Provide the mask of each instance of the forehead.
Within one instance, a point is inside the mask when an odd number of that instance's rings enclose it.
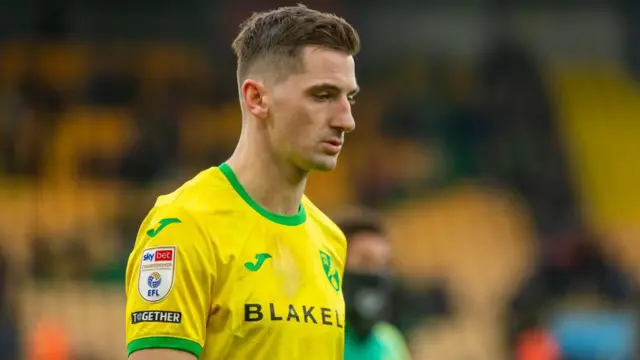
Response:
[[[292,76],[292,79],[302,86],[306,87],[321,83],[328,83],[339,87],[348,92],[357,88],[357,83],[355,75],[355,63],[352,56],[339,51],[325,48],[308,46],[303,48],[300,55],[303,61],[304,69],[302,73]]]
[[[364,232],[353,235],[348,241],[350,252],[364,252],[379,256],[389,256],[390,245],[386,237],[377,233],[369,232]]]
[[[387,268],[390,264],[391,259],[390,250],[390,245],[385,237],[374,233],[362,233],[353,236],[348,240],[347,263],[347,267],[354,271],[376,271]]]

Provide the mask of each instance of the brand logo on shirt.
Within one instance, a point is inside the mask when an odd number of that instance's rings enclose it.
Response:
[[[325,252],[321,250],[320,255],[323,267],[325,274],[331,285],[335,291],[340,291],[341,287],[340,280],[340,276],[338,270],[333,262],[332,257]]]
[[[253,272],[258,271],[262,266],[265,261],[266,260],[273,257],[270,254],[266,253],[259,253],[261,254],[256,254],[255,257],[256,261],[254,262],[246,262],[244,265],[246,269]]]
[[[173,286],[174,280],[175,262],[177,249],[174,245],[170,247],[162,247],[150,248],[143,250],[141,257],[138,284],[139,295],[146,301],[151,302],[157,302],[163,300],[169,293]]]
[[[171,261],[173,258],[173,251],[171,250],[160,250],[153,253],[149,252],[145,252],[143,256],[143,262],[164,261]]]
[[[273,321],[282,321],[315,324],[329,326],[334,326],[340,328],[344,328],[344,316],[336,309],[332,309],[325,307],[319,307],[306,305],[298,306],[291,304],[284,307],[279,307],[273,303],[269,303],[268,307],[258,303],[248,303],[244,305],[244,318],[245,322],[256,322],[268,320]]]
[[[177,218],[167,218],[160,220],[157,227],[152,229],[150,229],[145,233],[149,236],[152,237],[152,238],[156,236],[166,227],[171,224],[180,223],[181,223],[181,220]]]
[[[148,286],[153,289],[154,289],[158,288],[161,284],[161,280],[162,280],[161,276],[158,272],[154,272],[148,277],[147,282]]]
[[[174,323],[177,324],[181,323],[182,316],[181,312],[165,311],[140,311],[131,313],[131,323],[134,324],[146,322]]]

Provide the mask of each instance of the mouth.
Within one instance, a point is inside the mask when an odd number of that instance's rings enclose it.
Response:
[[[343,141],[341,139],[335,138],[331,138],[333,139],[325,140],[324,142],[333,146],[341,147],[343,145]]]
[[[337,155],[341,150],[343,143],[342,139],[336,138],[331,138],[333,139],[329,139],[322,142],[323,146],[324,147],[326,152],[333,155]]]

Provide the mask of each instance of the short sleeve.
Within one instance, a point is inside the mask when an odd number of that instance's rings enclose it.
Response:
[[[142,224],[134,248],[129,257],[126,274],[126,334],[128,354],[144,349],[165,348],[188,352],[199,358],[204,344],[207,322],[212,300],[211,290],[215,282],[216,268],[213,252],[213,248],[206,238],[206,233],[199,227],[195,218],[180,207],[166,206],[159,209],[153,209]]]

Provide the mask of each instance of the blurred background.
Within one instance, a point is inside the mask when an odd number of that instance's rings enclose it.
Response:
[[[383,215],[392,237],[398,286],[392,321],[405,333],[415,359],[461,360],[554,359],[638,360],[639,321],[637,291],[640,269],[640,0],[593,2],[576,0],[516,1],[307,0],[305,5],[343,15],[359,30],[364,47],[356,62],[362,93],[354,110],[359,129],[349,136],[337,171],[311,176],[307,194],[330,215],[353,205],[369,206]],[[233,151],[241,125],[235,78],[235,60],[229,47],[241,21],[255,11],[295,3],[291,1],[0,0],[0,360],[108,360],[124,358],[124,269],[138,226],[158,195],[169,192],[201,170],[224,161]]]

